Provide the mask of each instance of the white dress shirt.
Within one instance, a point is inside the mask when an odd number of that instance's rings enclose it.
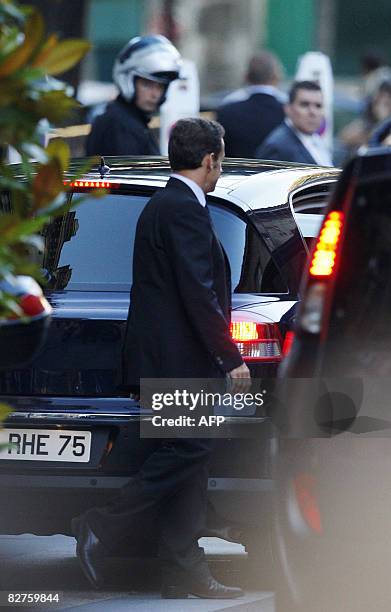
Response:
[[[196,182],[189,178],[184,176],[177,173],[172,173],[171,177],[179,180],[186,184],[193,192],[200,204],[204,207],[206,206],[206,201],[205,194]]]
[[[253,94],[260,93],[267,94],[272,96],[278,100],[281,104],[286,104],[288,100],[288,96],[283,92],[271,85],[264,85],[258,84],[256,85],[249,85],[240,89],[236,90],[225,96],[222,102],[222,106],[223,105],[234,102],[239,102],[249,99]]]
[[[302,132],[297,129],[288,117],[286,120],[287,125],[292,129],[305,147],[309,152],[317,164],[324,166],[333,166],[333,164],[330,153],[323,139],[316,133],[311,135]]]

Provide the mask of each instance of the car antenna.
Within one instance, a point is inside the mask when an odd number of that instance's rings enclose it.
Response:
[[[103,155],[100,159],[100,164],[98,167],[98,169],[100,173],[101,179],[103,179],[105,175],[109,173],[110,172],[110,168],[107,164],[106,166],[105,162]]]

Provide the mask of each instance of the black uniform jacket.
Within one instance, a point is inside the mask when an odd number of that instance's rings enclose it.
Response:
[[[309,151],[304,145],[292,129],[284,122],[272,132],[261,146],[256,150],[256,157],[260,159],[271,160],[288,161],[300,163],[315,164],[317,163],[312,156]]]
[[[133,265],[133,284],[131,292],[131,302],[123,351],[123,368],[122,387],[133,389],[141,378],[208,378],[219,377],[242,364],[242,359],[229,333],[231,302],[230,270],[228,260],[212,227],[208,209],[200,204],[191,189],[180,180],[171,177],[165,189],[155,194],[146,206],[139,219],[136,231]]]
[[[139,109],[132,103],[128,103],[120,96],[110,103],[103,114],[98,116],[93,123],[91,131],[87,139],[86,150],[87,155],[115,156],[120,155],[159,155],[159,148],[148,126],[150,116]]]
[[[283,105],[272,95],[265,93],[254,93],[248,99],[236,102],[228,103],[220,107],[217,112],[217,120],[222,124],[225,129],[225,153],[227,157],[237,157],[254,158],[257,146],[261,144],[271,131],[283,121],[284,117]]]

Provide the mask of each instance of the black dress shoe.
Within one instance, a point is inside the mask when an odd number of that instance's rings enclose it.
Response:
[[[73,533],[77,540],[77,544],[76,551],[79,562],[84,574],[92,586],[97,589],[101,588],[104,582],[99,570],[99,565],[107,554],[107,552],[105,548],[91,529],[88,524],[85,518],[83,516],[72,519],[71,525]]]
[[[232,587],[226,586],[218,582],[210,573],[208,569],[204,568],[202,570],[190,575],[186,580],[177,585],[174,581],[169,582],[163,578],[161,592],[162,598],[169,599],[181,599],[186,598],[190,595],[194,595],[201,598],[214,599],[232,599],[240,597],[244,595],[243,589],[236,587]]]

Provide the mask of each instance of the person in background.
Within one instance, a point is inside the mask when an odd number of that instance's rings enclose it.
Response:
[[[231,157],[237,157],[254,158],[256,149],[274,128],[282,122],[284,118],[283,105],[286,97],[276,88],[281,80],[283,71],[280,63],[276,56],[267,51],[262,51],[252,57],[249,63],[246,78],[247,86],[229,95],[217,111],[217,119],[223,126],[225,130],[226,156]]]
[[[360,56],[360,70],[362,77],[361,82],[361,86],[363,98],[363,106],[364,112],[366,106],[382,82],[391,79],[391,69],[386,60],[378,50],[372,49],[373,50],[368,50]]]
[[[351,155],[360,147],[372,143],[371,133],[377,130],[391,115],[391,78],[390,78],[379,83],[369,99],[362,117],[356,119],[343,128],[339,134],[339,138],[346,150],[345,155]]]
[[[86,145],[86,154],[106,156],[115,155],[159,155],[159,147],[148,125],[152,116],[164,101],[169,84],[179,76],[181,61],[179,51],[163,36],[157,35],[132,38],[119,53],[113,67],[113,80],[119,90],[119,95],[113,102],[109,103],[104,113],[94,120]]]
[[[286,117],[284,122],[272,131],[265,141],[256,151],[256,157],[262,159],[288,161],[326,166],[333,166],[330,154],[324,142],[318,133],[324,118],[323,96],[320,86],[314,81],[297,81],[292,86],[289,93],[289,102],[285,107]]]

